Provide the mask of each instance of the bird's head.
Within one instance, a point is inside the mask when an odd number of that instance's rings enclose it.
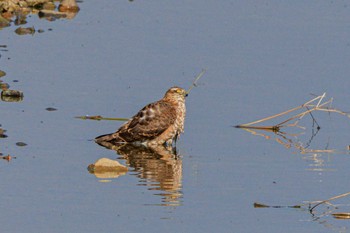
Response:
[[[173,86],[175,87],[170,88],[165,94],[164,98],[166,99],[178,101],[179,100],[184,100],[186,96],[187,98],[187,94],[186,90],[183,89],[179,87]]]

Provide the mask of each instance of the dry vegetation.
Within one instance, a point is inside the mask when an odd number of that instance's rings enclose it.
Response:
[[[321,95],[317,96],[301,105],[287,110],[283,112],[261,119],[248,123],[238,125],[234,127],[243,129],[255,135],[261,136],[267,139],[272,139],[272,137],[263,132],[273,132],[277,137],[275,140],[287,148],[291,148],[293,147],[299,150],[301,154],[312,153],[332,153],[336,151],[333,149],[309,149],[307,145],[295,140],[299,135],[306,133],[305,132],[306,127],[300,124],[301,120],[306,116],[310,116],[312,120],[313,133],[310,140],[316,135],[320,127],[313,113],[318,112],[335,113],[350,118],[350,114],[332,107],[333,99],[334,98],[326,99],[326,92]],[[276,120],[278,123],[271,125],[264,125],[262,124],[271,120]],[[287,131],[292,131],[296,129],[298,133],[287,133]]]
[[[336,150],[326,149],[308,149],[300,143],[296,143],[287,136],[298,136],[298,134],[288,134],[282,131],[282,128],[285,132],[288,129],[296,128],[302,131],[306,128],[300,125],[300,121],[307,115],[311,116],[313,122],[313,126],[316,127],[317,132],[320,128],[313,114],[316,111],[339,114],[344,116],[350,118],[350,114],[348,113],[332,107],[333,98],[326,99],[326,92],[324,94],[317,96],[301,105],[283,112],[261,119],[248,123],[235,126],[237,128],[243,129],[255,135],[262,136],[268,139],[272,138],[263,132],[272,132],[280,138],[275,140],[289,148],[293,146],[301,151],[301,153],[332,153]],[[300,208],[307,209],[315,220],[317,220],[324,216],[332,215],[335,219],[350,219],[350,212],[337,212],[342,205],[338,205],[331,203],[338,199],[344,198],[350,195],[350,191],[321,201],[306,201],[302,204],[290,205],[271,205],[254,202],[254,208]],[[263,125],[261,124],[273,119],[280,123],[270,125]]]

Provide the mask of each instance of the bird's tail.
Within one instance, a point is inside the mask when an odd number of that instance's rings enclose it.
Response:
[[[120,137],[118,133],[113,133],[109,134],[101,135],[95,138],[95,142],[99,144],[101,144],[105,142],[110,142],[108,143],[116,144],[125,143],[125,140]]]

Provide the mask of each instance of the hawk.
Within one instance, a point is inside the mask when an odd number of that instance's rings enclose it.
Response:
[[[123,144],[127,143],[140,144],[150,147],[154,147],[159,145],[163,145],[170,148],[173,144],[178,139],[180,134],[184,132],[184,124],[186,111],[185,102],[185,97],[187,96],[187,92],[183,89],[175,86],[169,89],[161,100],[148,104],[129,120],[124,124],[114,133],[98,136],[100,137],[95,138],[95,142],[103,146]]]

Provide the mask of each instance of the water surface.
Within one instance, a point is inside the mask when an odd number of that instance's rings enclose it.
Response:
[[[253,203],[259,202],[271,205],[293,205],[309,201],[322,200],[347,192],[349,155],[347,151],[349,119],[335,114],[320,113],[316,116],[321,129],[313,141],[313,148],[335,148],[343,152],[302,154],[296,150],[288,149],[274,140],[269,140],[232,127],[274,114],[299,105],[324,92],[334,99],[333,106],[345,111],[349,109],[349,76],[350,34],[348,28],[349,8],[343,3],[268,2],[263,3],[226,1],[198,2],[85,1],[79,3],[80,11],[72,20],[60,19],[50,22],[33,15],[28,18],[26,26],[44,30],[33,35],[17,35],[14,31],[17,27],[13,25],[1,30],[1,45],[7,45],[5,51],[1,49],[0,69],[7,73],[1,80],[9,84],[11,89],[24,91],[24,99],[19,102],[0,102],[0,123],[8,137],[0,139],[0,153],[17,157],[10,161],[0,161],[2,199],[0,216],[3,232],[156,232],[333,232],[346,232],[349,227],[348,221],[339,221],[328,215],[315,219],[306,209],[269,208],[255,209]],[[178,144],[178,156],[158,157],[151,154],[130,158],[99,146],[92,141],[95,136],[115,131],[122,123],[114,121],[87,121],[73,118],[84,115],[102,115],[106,117],[130,117],[146,104],[161,98],[169,87],[177,85],[188,89],[193,79],[204,67],[208,70],[187,100],[187,115],[185,131]],[[87,167],[100,158],[115,159],[129,168],[128,172],[116,178],[102,179],[88,172]],[[312,120],[305,118],[302,123],[306,128],[307,135],[312,134]],[[25,142],[28,146],[18,147],[16,142]],[[347,204],[347,198],[337,201],[341,204]],[[49,107],[58,110],[47,111]],[[341,211],[348,211],[343,205]]]

